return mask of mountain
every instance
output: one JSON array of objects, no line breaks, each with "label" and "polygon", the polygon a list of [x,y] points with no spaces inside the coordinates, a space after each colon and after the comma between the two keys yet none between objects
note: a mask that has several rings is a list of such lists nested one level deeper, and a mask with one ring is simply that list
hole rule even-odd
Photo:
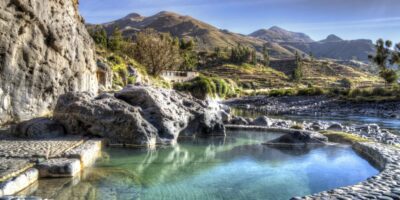
[{"label": "mountain", "polygon": [[[146,28],[150,28],[160,32],[166,32],[171,34],[172,36],[182,38],[191,38],[196,41],[199,51],[213,51],[217,47],[232,47],[240,44],[260,50],[266,41],[261,39],[231,32],[227,30],[222,30],[189,16],[180,15],[176,13],[163,11],[152,16],[145,17],[135,13],[130,14],[120,19],[99,25],[104,27],[109,34],[117,27],[121,29],[125,37],[132,37],[137,32]],[[293,53],[277,45],[269,44],[268,46],[271,56],[278,58],[286,58],[293,57]],[[97,26],[92,24],[87,26],[89,30],[95,26]]]},{"label": "mountain", "polygon": [[282,47],[292,52],[299,52],[302,54],[308,54],[312,53],[313,56],[317,58],[325,58],[341,60],[351,60],[356,59],[364,62],[368,62],[368,55],[375,53],[375,48],[373,42],[370,40],[361,39],[357,40],[345,40],[333,34],[329,35],[326,39],[319,41],[313,41],[307,34],[291,32],[278,27],[273,27],[267,30],[263,29],[255,32],[249,35],[256,38],[261,39],[267,42],[271,42],[278,43]]},{"label": "mountain", "polygon": [[261,39],[266,41],[279,43],[282,42],[300,42],[305,43],[314,42],[309,36],[303,33],[299,33],[288,31],[279,27],[275,26],[274,26],[269,29],[261,29],[250,34],[249,36],[250,36]]},{"label": "mountain", "polygon": [[[317,58],[326,58],[340,60],[349,60],[356,59],[364,62],[368,62],[368,55],[374,53],[374,46],[371,40],[344,40],[335,35],[329,35],[326,39],[319,41],[315,41],[305,34],[286,30],[282,28],[275,26],[268,29],[261,29],[252,33],[249,35],[245,35],[231,32],[227,30],[223,30],[189,16],[180,15],[172,12],[163,11],[151,16],[146,17],[136,13],[132,13],[120,19],[99,25],[104,27],[109,35],[117,27],[122,30],[124,37],[133,37],[135,33],[144,29],[150,28],[160,32],[166,32],[175,37],[195,40],[197,44],[197,51],[212,51],[217,47],[233,47],[239,44],[250,47],[253,47],[259,51],[261,51],[264,44],[266,44],[270,54],[273,59],[282,59],[294,57],[295,52],[302,54],[307,54],[311,53]],[[98,25],[87,25],[89,30]]]},{"label": "mountain", "polygon": [[375,53],[375,48],[373,42],[370,40],[361,39],[357,40],[343,40],[338,37],[331,36],[318,42],[304,43],[299,42],[295,43],[280,43],[280,45],[286,48],[294,48],[298,50],[307,54],[312,53],[314,57],[319,58],[327,58],[341,60],[357,60],[365,62],[368,62],[368,55]]}]

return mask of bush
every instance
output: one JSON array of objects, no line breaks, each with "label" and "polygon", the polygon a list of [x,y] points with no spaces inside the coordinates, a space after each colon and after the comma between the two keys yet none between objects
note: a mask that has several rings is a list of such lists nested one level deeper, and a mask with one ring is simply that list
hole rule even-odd
[{"label": "bush", "polygon": [[310,88],[306,88],[298,90],[298,95],[303,96],[314,96],[323,95],[327,92],[325,91],[321,88],[317,87],[312,87]]},{"label": "bush", "polygon": [[224,80],[219,78],[210,78],[202,76],[200,76],[188,82],[174,84],[174,89],[178,90],[179,91],[184,91],[189,92],[195,97],[199,99],[206,99],[208,95],[209,96],[213,97],[217,97],[226,98],[224,97],[235,95],[236,91],[235,87],[228,83]]},{"label": "bush", "polygon": [[351,89],[351,87],[352,89],[354,85],[353,83],[350,79],[346,78],[343,78],[340,82],[342,86],[342,87]]},{"label": "bush", "polygon": [[303,130],[304,128],[302,124],[296,124],[292,126],[291,125],[291,129]]}]

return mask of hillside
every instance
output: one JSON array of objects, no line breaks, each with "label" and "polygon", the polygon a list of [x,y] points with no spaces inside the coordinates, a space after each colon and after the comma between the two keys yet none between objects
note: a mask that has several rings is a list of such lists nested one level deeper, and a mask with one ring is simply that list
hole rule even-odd
[{"label": "hillside", "polygon": [[250,34],[249,36],[250,36],[261,39],[266,41],[279,43],[284,42],[298,42],[305,43],[314,42],[309,36],[303,33],[299,33],[288,31],[279,27],[275,26],[274,26],[269,29],[261,29]]},{"label": "hillside", "polygon": [[[178,38],[194,39],[197,44],[197,50],[202,51],[213,51],[217,47],[233,47],[239,44],[250,47],[253,47],[260,51],[266,41],[256,38],[219,29],[211,25],[188,16],[184,16],[174,13],[164,11],[152,16],[145,17],[135,13],[130,14],[125,17],[108,23],[99,24],[104,27],[109,34],[117,27],[121,29],[125,37],[132,37],[137,32],[144,29],[149,28],[162,32],[166,32]],[[270,44],[268,47],[271,55],[273,55],[277,58],[288,58],[293,56],[293,53],[277,45]],[[95,25],[87,25],[88,29],[92,29]]]},{"label": "hillside", "polygon": [[375,50],[374,43],[370,40],[361,39],[357,40],[344,40],[337,36],[332,34],[325,39],[320,41],[314,41],[307,35],[303,33],[298,33],[285,30],[276,26],[269,29],[262,29],[255,32],[249,35],[249,36],[264,40],[264,41],[278,43],[281,47],[286,49],[292,52],[298,51],[302,54],[308,54],[312,53],[314,57],[319,58],[325,58],[341,60],[352,60],[356,59],[364,62],[368,62],[368,55],[373,54]]},{"label": "hillside", "polygon": [[[220,77],[226,79],[231,79],[244,89],[257,89],[275,88],[294,87],[299,84],[292,80],[292,75],[296,66],[294,60],[279,60],[271,61],[271,67],[255,66],[248,64],[244,64],[240,66],[228,64],[217,67],[213,67],[201,69],[201,72],[208,76]],[[384,84],[383,80],[376,76],[360,70],[331,61],[321,60],[303,60],[303,78],[300,82],[300,85],[308,86],[309,85],[318,87],[329,88],[342,85],[342,80],[346,78],[352,80],[355,86],[360,87],[365,87]]]}]

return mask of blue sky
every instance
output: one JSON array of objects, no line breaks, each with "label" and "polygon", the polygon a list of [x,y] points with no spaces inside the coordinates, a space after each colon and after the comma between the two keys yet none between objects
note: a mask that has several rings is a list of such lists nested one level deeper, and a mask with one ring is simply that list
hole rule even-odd
[{"label": "blue sky", "polygon": [[133,12],[146,16],[152,15],[161,11],[170,11],[185,15],[189,15],[217,27],[239,33],[248,34],[261,28],[268,28],[275,25],[293,31],[306,33],[316,40],[320,40],[333,33],[345,39],[357,39],[362,38],[375,40],[378,38],[390,39],[396,42],[400,42],[400,0],[80,0],[80,11],[88,23],[101,23],[111,21],[122,17]]}]

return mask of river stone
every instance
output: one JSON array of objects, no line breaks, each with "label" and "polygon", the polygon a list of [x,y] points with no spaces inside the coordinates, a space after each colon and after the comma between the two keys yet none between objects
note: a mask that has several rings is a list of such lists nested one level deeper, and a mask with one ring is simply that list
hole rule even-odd
[{"label": "river stone", "polygon": [[328,130],[334,130],[339,131],[343,130],[343,126],[341,124],[337,123],[332,123],[334,124],[329,125],[327,129]]},{"label": "river stone", "polygon": [[133,106],[110,95],[101,95],[95,98],[95,96],[89,93],[83,92],[85,93],[68,93],[60,97],[56,106],[53,117],[64,125],[68,134],[98,136],[106,138],[112,143],[134,144],[148,146],[154,146],[156,141],[157,133],[157,129],[143,118],[141,114],[141,109]]},{"label": "river stone", "polygon": [[45,139],[63,136],[65,135],[65,133],[63,125],[53,120],[46,118],[36,118],[34,119],[19,123],[16,127],[14,131],[14,135],[16,135],[20,137],[32,139]]},{"label": "river stone", "polygon": [[69,91],[85,91],[98,92],[98,81],[96,75],[97,67],[94,58],[94,46],[91,38],[86,29],[78,10],[77,0],[65,0],[61,1],[47,0],[0,0],[0,125],[27,120],[50,113],[53,109],[59,96]]},{"label": "river stone", "polygon": [[251,122],[251,125],[261,126],[265,126],[270,127],[272,125],[272,121],[267,117],[265,116],[261,116],[257,118]]},{"label": "river stone", "polygon": [[238,116],[234,117],[230,122],[230,124],[237,125],[247,125],[249,124],[247,120],[245,118]]},{"label": "river stone", "polygon": [[328,142],[328,138],[325,136],[317,132],[305,131],[297,131],[293,130],[293,131],[273,140],[266,143],[264,144],[271,145],[281,145],[279,144],[288,145],[309,144],[324,144]]}]

